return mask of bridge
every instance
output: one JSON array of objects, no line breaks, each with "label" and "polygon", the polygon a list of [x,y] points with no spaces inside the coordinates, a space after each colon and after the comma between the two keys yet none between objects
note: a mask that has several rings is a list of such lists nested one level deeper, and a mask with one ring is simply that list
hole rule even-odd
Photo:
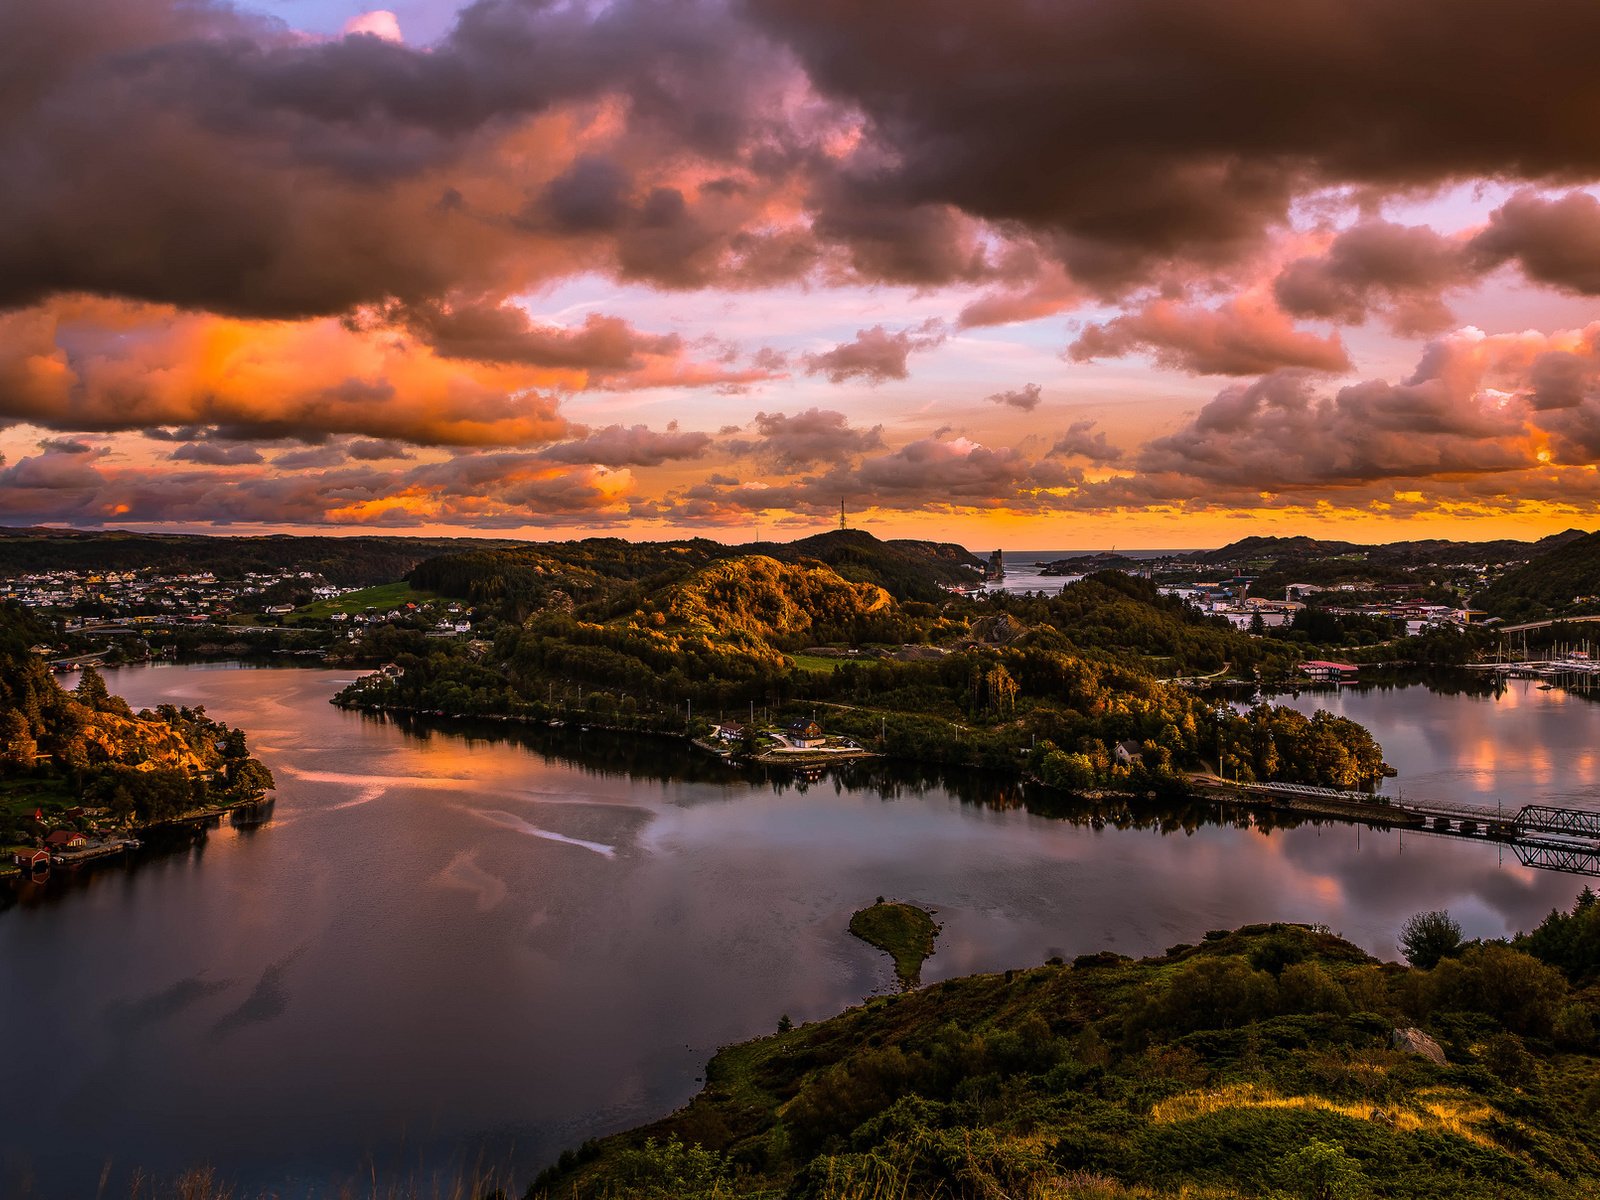
[{"label": "bridge", "polygon": [[1600,878],[1600,811],[1531,804],[1509,813],[1500,808],[1432,802],[1409,802],[1341,789],[1300,784],[1232,783],[1212,777],[1198,782],[1209,790],[1272,800],[1291,810],[1352,820],[1363,820],[1440,835],[1487,839],[1511,845],[1524,865]]},{"label": "bridge", "polygon": [[1600,615],[1582,615],[1560,618],[1554,618],[1512,625],[1503,625],[1495,629],[1497,633],[1506,634],[1530,631],[1547,628],[1557,625],[1600,622]]}]

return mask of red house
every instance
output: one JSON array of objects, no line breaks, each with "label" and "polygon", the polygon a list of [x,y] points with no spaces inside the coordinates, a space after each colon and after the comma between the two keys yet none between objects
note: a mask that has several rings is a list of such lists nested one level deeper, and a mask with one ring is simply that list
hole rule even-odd
[{"label": "red house", "polygon": [[46,848],[53,850],[74,849],[86,845],[87,839],[83,834],[70,830],[56,830],[47,835],[45,839]]},{"label": "red house", "polygon": [[31,873],[48,867],[50,861],[48,852],[43,849],[24,849],[13,852],[13,863],[25,873]]}]

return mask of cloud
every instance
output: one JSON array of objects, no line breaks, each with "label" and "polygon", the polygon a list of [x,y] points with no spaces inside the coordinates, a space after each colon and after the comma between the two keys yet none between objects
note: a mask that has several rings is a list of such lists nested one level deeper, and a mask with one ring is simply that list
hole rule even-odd
[{"label": "cloud", "polygon": [[368,35],[395,43],[403,43],[404,40],[398,18],[391,10],[373,10],[350,18],[343,27],[342,32],[346,35]]},{"label": "cloud", "polygon": [[1123,456],[1123,451],[1109,443],[1104,432],[1095,430],[1093,421],[1074,421],[1048,451],[1051,456],[1084,458],[1096,464],[1113,463]]},{"label": "cloud", "polygon": [[1250,375],[1292,366],[1335,373],[1349,369],[1350,363],[1338,335],[1322,337],[1296,328],[1279,310],[1263,302],[1237,296],[1214,309],[1197,308],[1158,298],[1127,314],[1086,327],[1067,352],[1072,361],[1081,362],[1139,352],[1148,353],[1159,366],[1197,374]]},{"label": "cloud", "polygon": [[459,455],[451,459],[390,470],[363,465],[315,471],[239,474],[208,469],[154,473],[136,468],[95,465],[84,455],[45,452],[0,470],[0,519],[15,521],[63,521],[82,526],[147,523],[308,525],[402,528],[433,525],[476,527],[569,526],[609,521],[627,516],[631,474],[602,467],[556,465],[534,454],[510,452]]},{"label": "cloud", "polygon": [[682,350],[682,340],[675,335],[648,335],[639,333],[622,319],[591,312],[579,328],[535,324],[525,310],[513,303],[445,303],[428,301],[409,306],[391,306],[384,315],[402,325],[445,358],[586,371],[597,378],[640,370],[644,357],[677,356]]},{"label": "cloud", "polygon": [[1322,490],[1384,485],[1437,487],[1442,480],[1514,475],[1539,468],[1547,460],[1587,465],[1600,451],[1600,326],[1554,334],[1489,335],[1467,328],[1430,342],[1413,373],[1398,383],[1370,379],[1320,395],[1307,372],[1282,371],[1223,390],[1180,430],[1149,442],[1134,456],[1133,467],[1173,498],[1223,489],[1237,499],[1288,491],[1307,499]]},{"label": "cloud", "polygon": [[568,428],[551,388],[583,383],[583,375],[444,360],[422,346],[378,332],[355,332],[334,319],[311,322],[256,322],[88,299],[62,299],[42,308],[0,315],[0,378],[17,378],[19,387],[0,390],[0,416],[62,431],[104,431],[214,425],[219,435],[236,440],[294,438],[315,443],[328,435],[353,434],[430,445],[534,444],[564,436]]},{"label": "cloud", "polygon": [[[1600,84],[1581,50],[1600,37],[1600,12],[1574,0],[1545,0],[1513,17],[1503,0],[1414,0],[1400,13],[1380,0],[1273,7],[1250,0],[1070,0],[1055,4],[1000,0],[983,7],[891,0],[865,7],[832,0],[749,0],[748,11],[796,54],[822,93],[861,110],[866,132],[841,170],[843,202],[898,209],[947,203],[978,219],[1047,236],[1072,278],[1107,291],[1150,280],[1177,262],[1205,266],[1236,262],[1287,220],[1296,197],[1339,185],[1398,191],[1474,177],[1553,181],[1600,174],[1600,149],[1571,136],[1570,114],[1600,106]],[[1460,88],[1461,79],[1499,79],[1510,63],[1539,64],[1537,88]]]},{"label": "cloud", "polygon": [[987,396],[986,400],[993,403],[1026,411],[1032,411],[1041,403],[1041,385],[1030,383],[1018,389],[999,392]]},{"label": "cloud", "polygon": [[261,465],[265,460],[260,452],[253,446],[246,444],[221,445],[214,442],[187,443],[176,448],[169,457],[174,461],[188,462],[200,465],[217,466]]},{"label": "cloud", "polygon": [[907,360],[911,353],[935,348],[945,340],[943,328],[938,319],[931,319],[917,326],[892,333],[880,325],[860,330],[852,341],[840,344],[827,352],[804,355],[806,374],[824,374],[831,383],[839,384],[858,378],[873,386],[892,379],[908,378]]},{"label": "cloud", "polygon": [[1600,295],[1600,200],[1585,192],[1572,192],[1557,198],[1547,198],[1524,189],[1491,214],[1488,226],[1471,240],[1471,248],[1490,266],[1514,259],[1529,279],[1581,295]]},{"label": "cloud", "polygon": [[1380,220],[1367,220],[1339,233],[1322,255],[1299,258],[1285,266],[1274,282],[1274,295],[1283,309],[1295,316],[1321,318],[1352,324],[1363,322],[1374,309],[1383,312],[1396,331],[1406,334],[1437,331],[1451,323],[1451,313],[1440,298],[1443,291],[1468,285],[1478,275],[1467,247],[1424,226],[1404,226]]},{"label": "cloud", "polygon": [[699,458],[713,442],[712,434],[695,431],[681,431],[673,421],[665,431],[654,431],[643,425],[630,426],[612,425],[589,433],[578,439],[553,445],[542,452],[542,457],[557,462],[593,464],[616,468],[629,466],[656,467],[669,461]]},{"label": "cloud", "polygon": [[868,428],[852,427],[845,413],[813,407],[792,416],[781,413],[758,413],[753,422],[755,440],[734,440],[726,447],[734,454],[752,454],[775,471],[789,473],[825,462],[836,463],[883,447],[883,427],[879,425]]}]

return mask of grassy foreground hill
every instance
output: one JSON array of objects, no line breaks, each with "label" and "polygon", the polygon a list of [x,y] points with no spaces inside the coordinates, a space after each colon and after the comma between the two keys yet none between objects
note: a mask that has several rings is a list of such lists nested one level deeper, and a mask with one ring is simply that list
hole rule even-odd
[{"label": "grassy foreground hill", "polygon": [[[530,1199],[729,1200],[736,1197],[805,1200],[1251,1198],[1438,1200],[1577,1199],[1600,1193],[1600,1060],[1595,1057],[1593,954],[1563,970],[1508,944],[1472,945],[1427,970],[1382,964],[1325,930],[1267,924],[1222,934],[1141,962],[1105,953],[1029,969],[946,981],[908,994],[878,997],[837,1017],[722,1050],[711,1062],[702,1094],[666,1120],[568,1152],[528,1190]],[[1546,923],[1581,923],[1594,946],[1600,923],[1592,899]],[[1411,1046],[1441,1051],[1442,1063],[1397,1044],[1396,1030],[1413,1030]],[[1555,941],[1569,948],[1580,936],[1564,925]],[[1521,943],[1539,952],[1539,933]]]}]

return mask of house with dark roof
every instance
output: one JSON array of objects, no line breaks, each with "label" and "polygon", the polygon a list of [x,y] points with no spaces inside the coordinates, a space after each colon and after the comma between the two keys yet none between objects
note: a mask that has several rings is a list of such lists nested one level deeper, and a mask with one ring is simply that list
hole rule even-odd
[{"label": "house with dark roof", "polygon": [[802,720],[791,723],[785,730],[785,736],[792,746],[803,749],[819,748],[824,745],[825,737],[819,724],[813,720]]}]

